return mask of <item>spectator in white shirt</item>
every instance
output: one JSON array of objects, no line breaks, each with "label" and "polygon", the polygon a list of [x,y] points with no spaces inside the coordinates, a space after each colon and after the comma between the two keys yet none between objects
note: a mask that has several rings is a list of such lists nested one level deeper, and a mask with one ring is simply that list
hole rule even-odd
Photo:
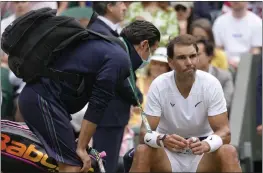
[{"label": "spectator in white shirt", "polygon": [[1,36],[7,26],[10,24],[17,18],[28,12],[30,8],[29,2],[23,1],[19,1],[15,2],[12,2],[15,9],[15,13],[6,18],[1,21]]},{"label": "spectator in white shirt", "polygon": [[[11,4],[15,11],[15,13],[6,18],[5,17],[2,21],[1,19],[1,35],[2,35],[7,26],[10,24],[17,18],[28,12],[30,7],[29,2],[23,1],[19,1],[17,2],[12,2],[12,4]],[[5,55],[1,48],[0,50],[1,58],[5,57]]]},{"label": "spectator in white shirt", "polygon": [[228,12],[217,18],[215,22],[213,27],[213,31],[215,38],[216,46],[220,48],[224,49],[230,61],[234,59],[238,61],[240,60],[240,56],[244,53],[249,52],[253,54],[259,54],[262,46],[262,20],[255,14],[247,10],[248,2],[231,2],[232,11]]},{"label": "spectator in white shirt", "polygon": [[58,7],[58,5],[56,1],[46,1],[38,2],[34,1],[36,2],[30,2],[31,8],[30,6],[30,10],[36,10],[47,7],[54,9],[57,9]]}]

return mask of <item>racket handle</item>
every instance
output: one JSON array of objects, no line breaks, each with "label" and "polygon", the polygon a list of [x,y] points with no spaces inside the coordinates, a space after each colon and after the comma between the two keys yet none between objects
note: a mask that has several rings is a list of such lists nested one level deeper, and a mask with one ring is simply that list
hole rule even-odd
[{"label": "racket handle", "polygon": [[102,161],[101,158],[98,162],[99,168],[101,173],[105,173],[106,172]]}]

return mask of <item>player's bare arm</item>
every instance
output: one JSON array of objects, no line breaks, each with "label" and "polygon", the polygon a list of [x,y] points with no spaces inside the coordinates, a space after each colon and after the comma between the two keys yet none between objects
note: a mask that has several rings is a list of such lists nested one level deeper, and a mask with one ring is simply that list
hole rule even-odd
[{"label": "player's bare arm", "polygon": [[229,125],[228,119],[228,115],[227,112],[224,112],[224,113],[214,116],[209,116],[208,119],[209,123],[211,127],[215,134],[222,138],[223,144],[229,144],[231,140],[231,135]]},{"label": "player's bare arm", "polygon": [[[147,116],[147,119],[152,130],[155,131],[159,123],[160,119],[160,117],[156,116]],[[147,131],[143,123],[141,124],[140,135],[140,143],[143,144],[144,144],[144,137],[147,132]]]},{"label": "player's bare arm", "polygon": [[[157,138],[156,142],[158,146],[162,146],[161,145],[160,141],[163,139],[163,146],[170,150],[179,149],[185,149],[183,148],[187,147],[187,140],[180,136],[175,134],[166,134],[165,138],[162,137],[165,137],[161,134],[157,134]],[[155,131],[159,123],[160,119],[160,117],[156,116],[147,116],[147,119],[151,128],[154,132],[152,133],[156,133]],[[148,139],[149,141],[153,136],[148,135],[150,136],[145,137],[145,135],[147,132],[147,131],[143,123],[142,122],[140,133],[140,143],[143,144],[144,144],[146,140],[146,144]]]},{"label": "player's bare arm", "polygon": [[[213,135],[216,135],[222,139],[222,143],[225,144],[229,144],[231,139],[230,129],[228,123],[227,112],[224,112],[224,113],[216,115],[217,116],[209,116],[208,119],[210,125],[214,133]],[[201,155],[202,154],[210,151],[212,149],[206,139],[206,141],[201,141],[198,139],[197,138],[195,142],[191,137],[189,140],[188,138],[189,144],[189,148],[192,149],[192,152],[197,155]],[[210,139],[211,137],[213,138],[211,135]],[[208,140],[210,140],[209,137]]]}]

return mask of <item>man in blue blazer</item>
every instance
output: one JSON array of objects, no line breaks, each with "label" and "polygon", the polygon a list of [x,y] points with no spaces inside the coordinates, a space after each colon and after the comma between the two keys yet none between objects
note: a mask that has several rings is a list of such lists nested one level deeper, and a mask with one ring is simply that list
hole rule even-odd
[{"label": "man in blue blazer", "polygon": [[[100,151],[104,150],[107,154],[106,161],[106,172],[117,172],[118,161],[119,157],[119,153],[125,127],[128,123],[130,115],[130,109],[131,105],[137,105],[136,100],[127,80],[124,82],[124,87],[117,92],[114,99],[110,101],[109,105],[106,109],[104,118],[98,126],[95,134],[93,137],[93,147]],[[110,36],[119,37],[119,27],[118,23],[124,19],[126,8],[125,4],[122,2],[110,2],[112,1],[97,2],[93,1],[93,9],[98,15],[97,20],[96,20],[88,26],[90,30],[91,29],[102,34]],[[154,51],[156,48],[158,43],[153,40],[149,40],[149,51]],[[142,94],[137,87],[138,94],[141,102],[142,102]],[[144,37],[147,37],[147,33],[145,33]],[[136,43],[136,37],[134,41]]]}]

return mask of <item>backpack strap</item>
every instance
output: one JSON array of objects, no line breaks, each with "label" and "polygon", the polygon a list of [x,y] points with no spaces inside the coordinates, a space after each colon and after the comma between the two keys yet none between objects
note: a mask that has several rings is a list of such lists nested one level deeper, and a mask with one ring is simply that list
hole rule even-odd
[{"label": "backpack strap", "polygon": [[[83,83],[83,77],[80,75],[72,73],[64,72],[50,68],[45,68],[44,70],[43,68],[43,73],[41,74],[52,77],[53,79],[60,80],[71,81],[71,82],[76,84]],[[126,46],[119,38],[111,36],[107,36],[96,32],[91,30],[87,29],[88,33],[90,33],[89,35],[85,34],[83,34],[83,40],[101,39],[103,39],[107,41],[116,43],[118,44],[127,52]]]},{"label": "backpack strap", "polygon": [[125,51],[126,52],[127,52],[126,47],[126,45],[118,38],[117,37],[104,35],[97,32],[93,31],[89,29],[85,29],[91,34],[88,38],[89,39],[103,39],[109,42],[113,42],[119,44]]},{"label": "backpack strap", "polygon": [[[80,84],[80,87],[77,92],[82,92],[84,84],[83,81],[83,76],[79,75],[80,74],[71,73],[50,68],[43,68],[41,72],[41,76],[44,76],[49,77],[55,80],[62,81],[60,80],[68,81],[75,84]],[[109,42],[113,42],[118,44],[127,52],[126,46],[119,38],[111,36],[107,36],[96,32],[91,30],[87,29],[88,33],[91,33],[88,35],[89,34],[84,34],[83,36],[83,40],[102,39],[103,39]]]},{"label": "backpack strap", "polygon": [[83,77],[81,75],[73,73],[65,72],[66,71],[61,71],[51,68],[45,68],[45,66],[42,70],[41,76],[46,77],[52,78],[53,80],[62,81],[67,81],[72,83],[73,84],[80,84],[83,79]]}]

